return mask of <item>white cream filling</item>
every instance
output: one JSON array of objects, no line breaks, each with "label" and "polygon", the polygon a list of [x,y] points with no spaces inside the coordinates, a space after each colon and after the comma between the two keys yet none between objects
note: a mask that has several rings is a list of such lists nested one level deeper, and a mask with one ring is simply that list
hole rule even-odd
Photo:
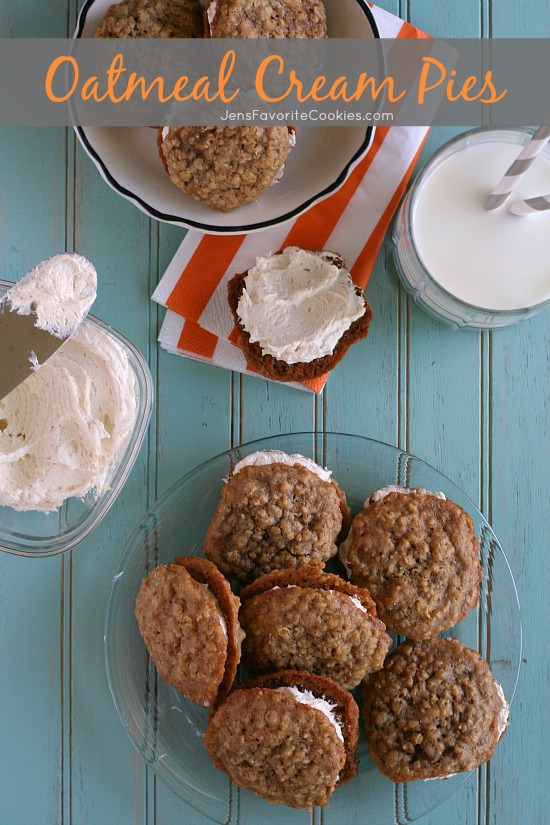
[{"label": "white cream filling", "polygon": [[498,720],[498,733],[499,739],[505,731],[509,722],[510,710],[510,706],[506,699],[501,685],[494,679],[494,685],[497,691],[501,704]]},{"label": "white cream filling", "polygon": [[35,311],[37,318],[35,326],[61,338],[66,338],[72,334],[86,316],[96,297],[97,287],[97,273],[92,264],[85,258],[77,254],[62,253],[40,263],[11,288],[3,299],[6,305],[19,314],[28,315]]},{"label": "white cream filling", "polygon": [[164,127],[163,127],[161,135],[163,141],[167,136],[169,131],[169,129],[171,127],[166,126]]},{"label": "white cream filling", "polygon": [[442,500],[446,500],[446,497],[443,492],[432,492],[423,488],[409,488],[396,485],[389,485],[373,492],[364,502],[364,507],[381,500],[388,495],[393,492],[405,494],[417,493],[423,495],[430,495]]},{"label": "white cream filling", "polygon": [[215,603],[218,616],[219,622],[222,628],[224,634],[227,638],[227,625],[218,601],[218,600],[208,585],[201,582],[197,582],[209,598],[213,599]]},{"label": "white cream filling", "polygon": [[457,775],[456,773],[450,773],[450,774],[437,777],[429,777],[424,780],[425,782],[429,781],[433,781],[444,780],[450,778]]},{"label": "white cream filling", "polygon": [[210,25],[213,21],[216,13],[217,8],[217,4],[216,0],[212,0],[208,6],[207,9],[207,18]]},{"label": "white cream filling", "polygon": [[314,253],[295,247],[287,247],[282,253],[258,258],[245,277],[243,290],[237,306],[237,314],[252,343],[259,343],[263,354],[272,356],[289,364],[304,363],[332,354],[340,338],[365,311],[364,297],[357,293],[348,271],[332,263],[332,254],[322,252]]},{"label": "white cream filling", "polygon": [[82,497],[93,489],[98,496],[107,489],[111,469],[117,462],[135,423],[137,411],[135,377],[126,352],[113,336],[85,320],[63,346],[0,402],[0,506],[9,506],[17,510],[55,510],[69,496]]},{"label": "white cream filling", "polygon": [[290,696],[297,701],[320,711],[327,717],[334,727],[341,742],[344,743],[344,740],[342,728],[336,716],[335,712],[337,705],[332,703],[327,700],[320,697],[316,697],[311,691],[301,689],[294,687],[279,687],[276,691]]},{"label": "white cream filling", "polygon": [[349,531],[348,535],[344,541],[339,547],[339,558],[346,571],[349,578],[351,575],[351,567],[348,563],[348,556],[349,550],[354,539],[353,527],[351,527]]},{"label": "white cream filling", "polygon": [[265,451],[258,451],[244,458],[238,462],[232,472],[232,475],[236,475],[243,467],[250,466],[263,466],[275,463],[281,463],[290,466],[300,464],[318,476],[324,481],[329,481],[332,473],[326,468],[322,468],[311,459],[298,454],[294,454],[290,455],[278,450],[267,450]]}]

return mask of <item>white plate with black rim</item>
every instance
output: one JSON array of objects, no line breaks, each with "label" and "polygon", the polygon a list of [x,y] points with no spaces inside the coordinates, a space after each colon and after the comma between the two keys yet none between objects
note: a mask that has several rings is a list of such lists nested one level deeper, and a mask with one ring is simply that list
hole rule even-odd
[{"label": "white plate with black rim", "polygon": [[[283,179],[265,192],[259,200],[226,213],[218,212],[187,196],[173,184],[164,169],[158,154],[156,130],[145,127],[78,126],[75,130],[81,144],[109,186],[155,220],[216,234],[232,234],[261,230],[297,217],[338,190],[372,145],[375,126],[356,125],[343,127],[300,123],[298,143],[288,157]],[[325,0],[329,36],[339,38],[378,38],[379,34],[372,12],[363,0]],[[112,0],[86,0],[79,17],[75,37],[92,37]]]}]

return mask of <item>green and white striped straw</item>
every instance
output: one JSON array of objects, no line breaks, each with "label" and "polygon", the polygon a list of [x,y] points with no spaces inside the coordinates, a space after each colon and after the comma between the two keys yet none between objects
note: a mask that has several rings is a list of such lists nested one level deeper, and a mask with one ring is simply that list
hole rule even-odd
[{"label": "green and white striped straw", "polygon": [[511,205],[510,212],[513,214],[521,216],[528,215],[543,211],[550,210],[550,194],[545,196],[538,196],[518,201]]},{"label": "green and white striped straw", "polygon": [[550,124],[544,124],[537,129],[529,141],[523,148],[502,179],[485,201],[484,205],[487,210],[493,210],[503,205],[534,160],[543,149],[550,138]]}]

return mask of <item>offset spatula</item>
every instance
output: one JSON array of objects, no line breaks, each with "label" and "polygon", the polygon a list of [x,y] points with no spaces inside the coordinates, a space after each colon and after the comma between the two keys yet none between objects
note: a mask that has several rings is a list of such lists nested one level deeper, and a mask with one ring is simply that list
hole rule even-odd
[{"label": "offset spatula", "polygon": [[[78,253],[62,253],[40,263],[9,289],[0,301],[0,401],[5,397],[54,354],[75,331],[86,316],[96,296],[97,274],[92,264]],[[38,312],[42,317],[42,322],[38,321]]]},{"label": "offset spatula", "polygon": [[10,306],[4,301],[0,305],[0,401],[19,384],[29,377],[37,366],[43,364],[68,339],[59,337],[35,326],[37,316],[33,311],[28,315],[19,314],[11,310]]}]

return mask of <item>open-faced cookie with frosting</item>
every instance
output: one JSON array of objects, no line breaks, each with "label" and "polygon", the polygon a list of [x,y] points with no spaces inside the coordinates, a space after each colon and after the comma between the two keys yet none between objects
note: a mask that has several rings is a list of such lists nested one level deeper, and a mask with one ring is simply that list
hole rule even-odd
[{"label": "open-faced cookie with frosting", "polygon": [[142,637],[159,674],[165,681],[171,684],[189,700],[206,707],[212,706],[230,690],[236,674],[243,634],[238,622],[239,599],[233,595],[229,583],[214,565],[207,560],[192,556],[182,556],[175,559],[172,564],[156,566],[143,581],[136,600],[136,616]]},{"label": "open-faced cookie with frosting", "polygon": [[336,575],[323,572],[322,562],[312,562],[296,569],[276,571],[260,577],[241,592],[241,606],[239,620],[246,636],[243,646],[243,660],[250,674],[289,668],[320,674],[332,679],[349,690],[357,686],[366,675],[381,668],[392,641],[385,631],[385,626],[376,616],[376,608],[367,590],[352,585]]},{"label": "open-faced cookie with frosting", "polygon": [[189,37],[200,38],[204,37],[203,8],[199,0],[123,0],[110,6],[95,33],[96,38],[185,38]]},{"label": "open-faced cookie with frosting", "polygon": [[340,557],[353,583],[368,589],[377,606],[377,613],[389,631],[416,639],[430,638],[457,624],[477,605],[482,574],[479,556],[479,544],[471,518],[464,509],[440,493],[435,494],[420,488],[409,489],[393,485],[378,491],[365,502],[365,508],[355,517],[348,537],[340,549]]},{"label": "open-faced cookie with frosting", "polygon": [[237,126],[213,127],[186,126],[182,127],[165,127],[158,130],[158,145],[160,157],[172,182],[188,196],[212,208],[226,212],[256,200],[272,185],[278,182],[283,175],[288,154],[295,144],[295,131],[286,127]]},{"label": "open-faced cookie with frosting", "polygon": [[360,288],[354,284],[340,254],[327,251],[314,252],[296,247],[288,247],[280,252],[257,258],[255,265],[245,273],[235,275],[228,283],[228,299],[238,331],[238,343],[250,368],[268,378],[281,381],[305,381],[326,374],[342,359],[351,345],[367,335],[372,314],[370,307]]},{"label": "open-faced cookie with frosting", "polygon": [[327,34],[326,13],[322,0],[211,0],[205,14],[205,36],[220,38],[324,38]]},{"label": "open-faced cookie with frosting", "polygon": [[477,652],[465,647],[456,639],[435,638],[421,641],[408,641],[401,645],[387,658],[383,669],[367,678],[364,688],[363,718],[368,738],[371,757],[379,769],[395,782],[443,778],[459,772],[475,769],[492,757],[496,745],[505,732],[509,719],[509,707],[501,687],[494,679],[487,663]]},{"label": "open-faced cookie with frosting", "polygon": [[247,788],[270,802],[310,810],[316,805],[327,806],[334,789],[357,774],[358,708],[351,694],[329,679],[298,671],[286,670],[264,676],[236,687],[210,717],[204,741],[215,767],[225,771],[236,785]]},{"label": "open-faced cookie with frosting", "polygon": [[312,560],[324,562],[336,554],[338,537],[349,523],[350,513],[344,494],[328,470],[319,466],[311,459],[297,454],[291,455],[275,450],[266,450],[251,454],[237,463],[228,476],[222,490],[217,508],[205,536],[204,554],[227,575],[249,581],[273,570],[298,567]]}]

